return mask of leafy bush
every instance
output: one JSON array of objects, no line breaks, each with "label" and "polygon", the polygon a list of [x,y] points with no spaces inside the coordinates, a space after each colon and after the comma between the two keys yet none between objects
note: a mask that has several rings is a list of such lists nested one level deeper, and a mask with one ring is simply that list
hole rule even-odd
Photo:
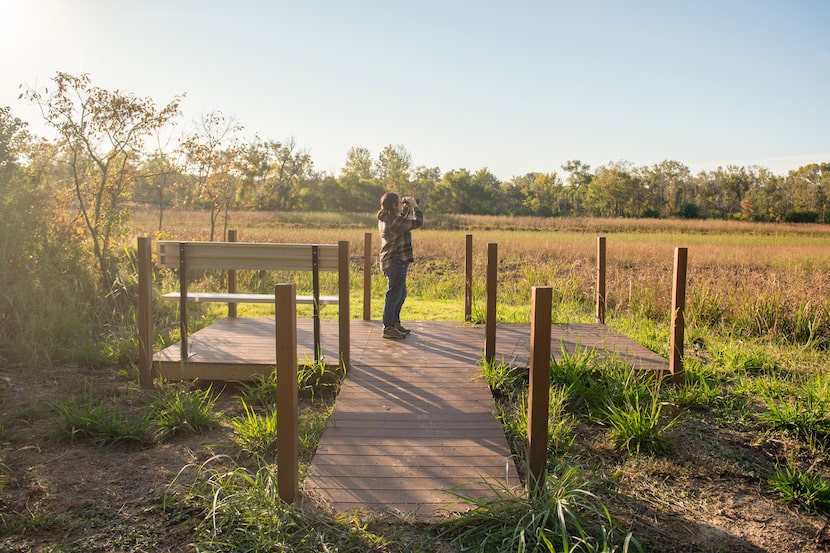
[{"label": "leafy bush", "polygon": [[819,212],[810,210],[794,210],[787,212],[784,216],[784,221],[792,223],[818,223],[820,218]]}]

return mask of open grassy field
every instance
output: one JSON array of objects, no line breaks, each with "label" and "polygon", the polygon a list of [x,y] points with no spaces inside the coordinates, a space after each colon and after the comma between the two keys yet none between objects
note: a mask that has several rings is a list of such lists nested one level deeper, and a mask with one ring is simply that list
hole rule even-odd
[{"label": "open grassy field", "polygon": [[[608,247],[608,324],[666,356],[674,247],[689,248],[685,385],[674,387],[636,380],[626,369],[595,361],[589,352],[553,364],[549,463],[551,476],[541,497],[484,505],[470,516],[449,525],[416,525],[397,519],[334,518],[308,501],[289,507],[276,500],[269,454],[273,446],[273,382],[223,388],[166,384],[151,393],[138,389],[134,365],[58,367],[33,371],[0,370],[4,390],[0,395],[0,551],[375,551],[379,552],[532,551],[604,551],[707,552],[826,551],[830,546],[826,525],[830,511],[830,354],[830,226],[698,221],[444,217],[432,221],[427,212],[427,228],[414,233],[416,264],[412,266],[405,319],[463,319],[463,255],[466,234],[473,234],[475,252],[475,319],[481,319],[487,243],[499,244],[499,320],[527,322],[531,286],[554,287],[554,322],[593,321],[596,238],[605,235]],[[232,213],[229,225],[245,240],[287,242],[352,242],[352,317],[361,316],[363,233],[375,232],[373,215]],[[302,374],[302,463],[308,464],[335,397],[339,376],[309,366]],[[505,431],[519,456],[522,452],[522,404],[527,380],[522,367],[482,366],[497,399]],[[207,212],[167,212],[160,238],[206,239],[209,231]],[[157,213],[138,209],[124,249],[135,248],[135,236],[156,234]],[[244,275],[242,286],[266,290],[276,281],[293,278],[306,287],[302,275]],[[170,307],[158,309],[159,345],[175,338]],[[373,274],[373,318],[379,318],[384,284],[382,276]],[[196,318],[199,325],[221,316],[221,308],[207,308]],[[159,274],[158,288],[173,286],[167,274]],[[134,338],[124,329],[125,351]],[[335,317],[336,308],[325,307],[324,316]]]}]

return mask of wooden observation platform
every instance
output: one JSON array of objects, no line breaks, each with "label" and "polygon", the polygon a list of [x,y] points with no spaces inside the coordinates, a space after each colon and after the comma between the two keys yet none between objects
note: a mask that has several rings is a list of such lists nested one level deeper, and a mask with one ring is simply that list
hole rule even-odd
[{"label": "wooden observation platform", "polygon": [[[670,361],[605,325],[605,239],[598,239],[597,324],[550,324],[550,288],[534,288],[531,324],[496,323],[497,246],[488,243],[486,326],[475,326],[461,322],[411,321],[412,335],[400,340],[382,339],[382,324],[369,320],[371,283],[371,236],[367,232],[364,249],[364,320],[350,319],[348,242],[331,245],[289,245],[172,243],[159,251],[160,262],[179,267],[182,342],[156,353],[152,351],[151,253],[149,239],[139,239],[139,370],[143,387],[152,387],[153,378],[241,381],[283,370],[289,380],[295,361],[313,360],[349,368],[303,488],[339,513],[382,512],[426,521],[469,509],[449,489],[474,498],[493,494],[495,490],[522,486],[487,384],[481,377],[480,359],[486,358],[529,369],[530,386],[528,470],[537,477],[544,468],[544,449],[537,438],[546,429],[549,358],[586,349],[638,370],[682,380],[686,248],[676,248]],[[312,299],[296,295],[293,285],[276,287],[275,296],[277,310],[289,308],[280,320],[237,318],[233,301],[273,301],[270,295],[242,296],[235,291],[235,268],[313,270],[315,283]],[[228,270],[229,292],[193,295],[190,301],[229,301],[229,317],[187,336],[187,269],[215,267]],[[325,300],[339,304],[338,320],[319,319],[316,307],[322,303],[316,283],[318,270],[337,270],[339,296]],[[279,472],[286,480],[286,500],[292,501],[297,489],[296,445],[284,437],[293,469]],[[472,239],[468,234],[465,285],[465,317],[469,319],[472,285]],[[285,408],[296,433],[296,398],[278,394],[277,409]],[[296,301],[315,304],[314,319],[296,319]]]}]

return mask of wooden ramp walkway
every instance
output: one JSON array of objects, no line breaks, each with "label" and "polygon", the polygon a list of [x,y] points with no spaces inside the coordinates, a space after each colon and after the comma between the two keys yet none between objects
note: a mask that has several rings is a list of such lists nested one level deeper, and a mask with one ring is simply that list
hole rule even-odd
[{"label": "wooden ramp walkway", "polygon": [[381,338],[382,326],[377,323],[368,323],[368,332],[358,332],[364,343],[352,345],[352,366],[342,387],[326,430],[318,447],[306,485],[306,492],[319,495],[337,512],[387,512],[423,521],[470,507],[451,504],[459,500],[444,490],[463,485],[464,494],[492,495],[489,486],[520,486],[516,468],[500,424],[495,416],[495,405],[486,382],[480,378],[480,367],[476,364],[482,355],[484,331],[456,323],[411,322],[412,334],[404,340],[390,340]]}]

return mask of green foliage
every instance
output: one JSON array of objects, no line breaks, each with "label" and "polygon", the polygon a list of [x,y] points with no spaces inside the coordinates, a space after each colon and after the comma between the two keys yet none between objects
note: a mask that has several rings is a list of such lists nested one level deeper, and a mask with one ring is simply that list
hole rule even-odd
[{"label": "green foliage", "polygon": [[622,400],[635,395],[641,396],[648,393],[649,379],[647,375],[638,375],[631,366],[619,363],[612,357],[599,358],[595,350],[581,348],[578,344],[574,353],[569,353],[563,345],[559,361],[553,356],[551,360],[551,382],[565,386],[568,390],[571,412],[582,414],[593,420],[602,421],[608,405],[618,403]]},{"label": "green foliage", "polygon": [[271,409],[267,410],[263,413],[258,413],[243,400],[242,405],[244,412],[244,416],[231,418],[230,423],[234,430],[234,442],[241,452],[266,464],[275,457],[277,440],[277,415],[275,410]]},{"label": "green foliage", "polygon": [[707,407],[715,405],[722,401],[726,393],[723,386],[715,377],[711,368],[704,368],[699,361],[688,359],[685,363],[684,380],[682,384],[668,387],[665,391],[668,401],[680,408],[690,409]]},{"label": "green foliage", "polygon": [[[324,362],[317,363],[307,360],[299,365],[297,373],[298,396],[313,402],[319,394],[336,393],[345,371],[342,366],[333,370],[329,369]],[[269,406],[275,404],[277,391],[276,372],[265,375],[260,375],[251,383],[246,382],[241,384],[240,398],[249,405]]]},{"label": "green foliage", "polygon": [[830,411],[827,404],[821,403],[810,397],[805,398],[797,398],[790,402],[784,403],[771,402],[767,404],[768,411],[760,415],[761,419],[767,422],[773,430],[783,431],[792,436],[804,441],[813,448],[826,449],[830,442]]},{"label": "green foliage", "polygon": [[300,397],[306,397],[313,402],[318,393],[327,391],[336,392],[340,382],[345,373],[344,367],[340,366],[339,369],[334,371],[328,370],[324,362],[317,363],[307,360],[299,366],[297,375],[298,393]]},{"label": "green foliage", "polygon": [[821,516],[830,516],[830,483],[814,473],[800,470],[791,458],[785,467],[776,466],[776,474],[770,479],[770,488],[781,496],[781,500],[798,505],[809,513]]},{"label": "green foliage", "polygon": [[[577,422],[573,414],[568,412],[569,402],[569,390],[560,386],[552,386],[549,393],[547,440],[547,448],[550,456],[566,454],[576,439]],[[526,444],[528,439],[528,415],[527,394],[521,394],[517,401],[510,404],[509,411],[501,413],[500,417],[507,433],[517,443]]]},{"label": "green foliage", "polygon": [[88,440],[100,447],[108,447],[126,444],[150,444],[150,422],[146,416],[142,415],[134,419],[129,417],[120,409],[111,407],[106,401],[94,399],[90,392],[82,396],[56,402],[53,406],[59,415],[55,430],[58,436],[71,441],[80,440]]},{"label": "green foliage", "polygon": [[239,397],[243,404],[262,407],[266,407],[275,405],[276,401],[277,386],[275,373],[263,375],[257,375],[253,381],[249,382],[242,382],[241,385]]},{"label": "green foliage", "polygon": [[177,434],[197,434],[209,429],[219,427],[219,414],[214,411],[214,407],[219,395],[213,395],[212,386],[204,390],[195,389],[189,390],[176,389],[160,396],[150,407],[150,417],[156,428],[156,439],[162,441]]},{"label": "green foliage", "polygon": [[528,373],[527,369],[519,368],[508,363],[503,360],[499,361],[482,358],[480,362],[482,370],[482,376],[487,382],[491,390],[495,397],[513,398],[524,388],[526,388],[528,381]]},{"label": "green foliage", "polygon": [[[624,402],[620,405],[608,404],[606,414],[607,423],[611,426],[610,435],[617,450],[633,454],[652,454],[665,452],[669,446],[669,441],[665,433],[679,421],[677,417],[664,424],[661,419],[662,405],[656,390],[646,398],[641,399],[640,394],[626,395]],[[641,405],[641,401],[646,401],[645,405]]]},{"label": "green foliage", "polygon": [[767,352],[759,349],[754,349],[748,350],[739,344],[735,344],[725,348],[718,353],[718,360],[724,368],[730,371],[735,372],[759,373],[766,372],[776,372],[778,369],[778,365]]},{"label": "green foliage", "polygon": [[623,531],[612,519],[606,507],[593,490],[599,484],[586,479],[577,467],[561,465],[548,474],[538,492],[529,494],[502,484],[491,484],[492,497],[482,498],[463,493],[463,488],[452,492],[462,501],[472,504],[474,508],[457,518],[441,524],[441,536],[451,538],[453,544],[462,550],[485,553],[514,552],[614,552],[643,551],[631,534]]},{"label": "green foliage", "polygon": [[387,540],[369,531],[366,525],[345,517],[333,519],[326,515],[285,502],[279,496],[277,476],[271,467],[262,467],[255,471],[236,466],[228,468],[211,466],[228,460],[220,458],[213,458],[200,465],[189,465],[182,469],[170,487],[166,502],[179,505],[193,513],[196,533],[194,544],[197,551],[227,552],[252,551],[282,551],[296,553],[317,553],[321,551],[338,551],[344,553],[383,553],[389,550]]}]

